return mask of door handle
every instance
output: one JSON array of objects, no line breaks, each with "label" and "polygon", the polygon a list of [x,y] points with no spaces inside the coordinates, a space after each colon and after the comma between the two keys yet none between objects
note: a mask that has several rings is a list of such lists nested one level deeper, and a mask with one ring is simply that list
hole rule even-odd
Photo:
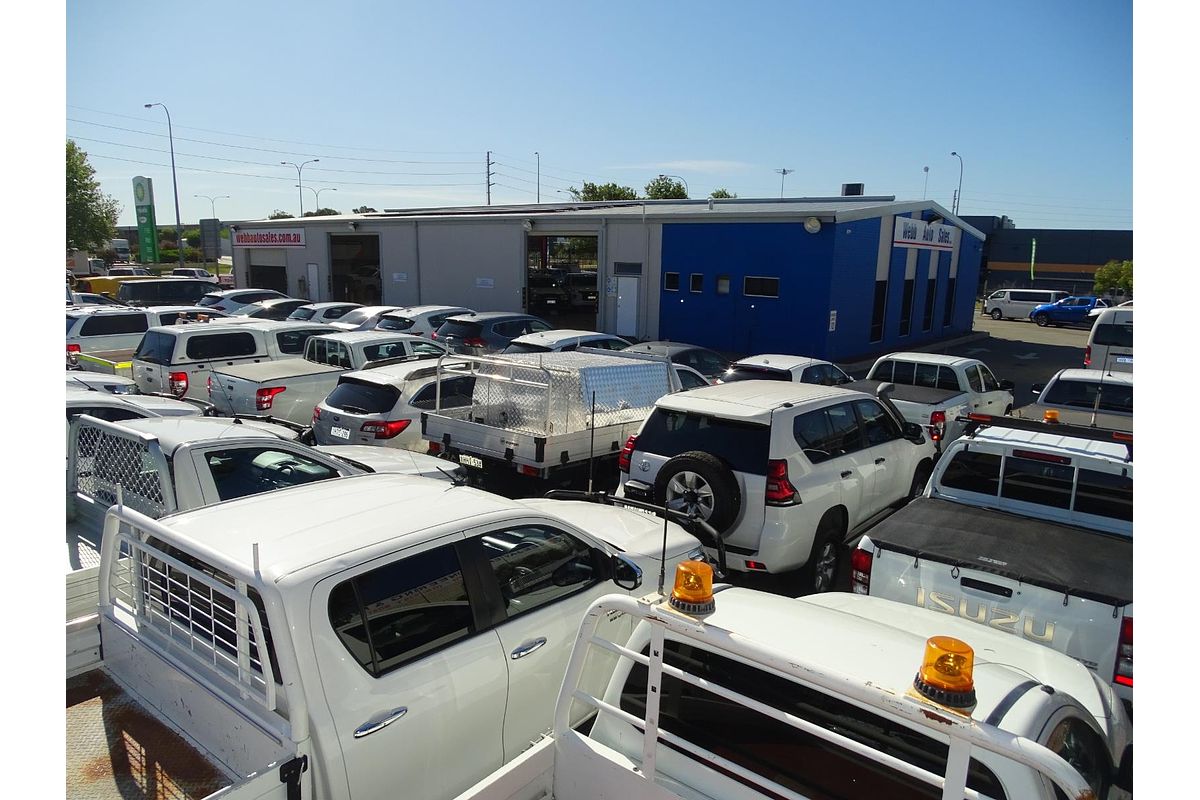
[{"label": "door handle", "polygon": [[516,660],[532,653],[544,646],[548,642],[544,636],[539,638],[523,643],[510,653],[510,659]]},{"label": "door handle", "polygon": [[883,464],[886,460],[886,458],[882,457],[881,457],[874,460],[874,464],[877,465]]},{"label": "door handle", "polygon": [[357,739],[362,738],[384,728],[404,716],[407,712],[407,707],[399,707],[374,718],[359,726],[354,732],[353,737]]},{"label": "door handle", "polygon": [[851,470],[845,470],[840,473],[840,477],[843,478],[848,478],[853,474]]}]

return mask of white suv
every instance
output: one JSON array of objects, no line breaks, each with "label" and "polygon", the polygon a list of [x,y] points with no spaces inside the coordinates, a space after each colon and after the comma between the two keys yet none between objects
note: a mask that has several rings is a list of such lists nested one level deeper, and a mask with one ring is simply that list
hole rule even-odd
[{"label": "white suv", "polygon": [[829,590],[837,573],[847,537],[884,511],[921,493],[931,472],[936,448],[917,425],[905,423],[889,404],[864,393],[835,387],[772,381],[742,381],[665,395],[621,452],[618,495],[663,505],[704,518],[724,539],[728,567],[736,571],[780,574],[799,570],[791,589],[804,593]]}]

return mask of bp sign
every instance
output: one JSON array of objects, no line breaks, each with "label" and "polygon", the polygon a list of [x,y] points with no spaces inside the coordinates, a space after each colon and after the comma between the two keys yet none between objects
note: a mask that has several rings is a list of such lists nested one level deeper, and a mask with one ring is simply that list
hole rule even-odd
[{"label": "bp sign", "polygon": [[142,176],[133,177],[133,186],[135,201],[135,208],[138,225],[139,256],[141,263],[157,263],[159,259],[158,244],[154,207],[152,182],[150,178]]}]

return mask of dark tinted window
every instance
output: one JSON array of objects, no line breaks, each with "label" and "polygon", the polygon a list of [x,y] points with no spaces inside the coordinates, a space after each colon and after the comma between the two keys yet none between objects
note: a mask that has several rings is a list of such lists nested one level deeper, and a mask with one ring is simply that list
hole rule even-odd
[{"label": "dark tinted window", "polygon": [[1001,459],[1001,455],[965,450],[960,450],[953,455],[942,474],[941,481],[943,486],[994,496],[998,495]]},{"label": "dark tinted window", "polygon": [[956,287],[956,278],[950,277],[948,281],[943,311],[942,326],[944,327],[950,324],[954,306],[955,293]]},{"label": "dark tinted window", "polygon": [[977,366],[971,366],[966,370],[966,374],[969,387],[975,392],[980,393],[984,391],[983,384]]},{"label": "dark tinted window", "polygon": [[666,272],[664,275],[664,290],[671,291],[678,291],[680,282],[680,273],[676,272]]},{"label": "dark tinted window", "polygon": [[690,276],[690,291],[694,293],[699,293],[703,291],[704,275],[701,273],[692,273]]},{"label": "dark tinted window", "polygon": [[703,377],[686,370],[679,370],[677,374],[683,389],[685,390],[699,387],[709,385]]},{"label": "dark tinted window", "polygon": [[142,338],[134,357],[139,360],[157,364],[170,364],[176,340],[175,336],[159,331],[148,331]]},{"label": "dark tinted window", "polygon": [[498,582],[508,618],[531,611],[577,593],[594,585],[601,579],[591,548],[563,531],[543,526],[527,526],[486,533],[481,538],[484,552]]},{"label": "dark tinted window", "polygon": [[899,335],[904,336],[909,334],[911,329],[911,319],[912,315],[915,290],[915,279],[906,279],[903,285],[900,322],[899,325]]},{"label": "dark tinted window", "polygon": [[1129,348],[1133,348],[1133,326],[1130,322],[1122,324],[1112,323],[1097,325],[1094,330],[1092,340],[1093,344]]},{"label": "dark tinted window", "polygon": [[207,360],[217,358],[227,358],[249,356],[255,354],[257,346],[254,336],[248,332],[205,334],[193,336],[187,340],[186,349],[186,357],[195,360]]},{"label": "dark tinted window", "polygon": [[876,280],[875,285],[872,315],[869,332],[869,341],[874,342],[881,341],[883,337],[887,291],[887,280]]},{"label": "dark tinted window", "polygon": [[229,450],[211,451],[204,456],[219,497],[223,501],[331,478],[338,477],[337,471],[308,457],[296,453],[269,447],[253,448],[244,447]]},{"label": "dark tinted window", "polygon": [[310,307],[302,306],[291,312],[288,318],[294,320],[306,321],[312,319],[316,313],[316,309]]},{"label": "dark tinted window", "polygon": [[1050,463],[1038,460],[1009,456],[1005,461],[1001,497],[1058,508],[1070,508],[1074,468],[1068,465]]},{"label": "dark tinted window", "polygon": [[379,330],[404,331],[409,329],[413,326],[414,321],[408,318],[395,316],[384,316],[379,321],[376,327]]},{"label": "dark tinted window", "polygon": [[792,376],[790,371],[768,367],[733,365],[719,377],[723,383],[751,380],[765,380],[790,381]]},{"label": "dark tinted window", "polygon": [[[552,352],[549,346],[526,343],[518,343],[514,342],[505,347],[501,352],[506,354],[519,353],[537,353]],[[574,346],[562,348],[565,350],[574,350]]]},{"label": "dark tinted window", "polygon": [[695,369],[702,374],[711,377],[719,376],[728,369],[729,361],[712,351],[696,349],[682,352],[676,356],[672,360],[678,363],[682,363]]},{"label": "dark tinted window", "polygon": [[926,281],[926,287],[925,300],[922,313],[922,331],[930,331],[932,326],[934,306],[936,297],[936,278],[931,278]]},{"label": "dark tinted window", "polygon": [[[441,408],[452,408],[470,405],[472,401],[475,378],[471,376],[447,378],[441,381]],[[409,399],[409,405],[422,410],[432,410],[436,407],[437,395],[437,383],[433,382],[419,390]]]},{"label": "dark tinted window", "polygon": [[195,303],[212,288],[212,283],[207,281],[174,279],[161,281],[142,281],[121,283],[116,296],[119,301],[145,305]]},{"label": "dark tinted window", "polygon": [[774,298],[779,297],[779,279],[771,277],[746,277],[744,281],[743,294],[747,296],[752,296]]},{"label": "dark tinted window", "polygon": [[78,336],[90,336],[111,335],[133,333],[146,331],[149,326],[144,312],[134,314],[98,314],[87,318],[77,332]]},{"label": "dark tinted window", "polygon": [[823,462],[833,457],[840,445],[840,436],[836,441],[828,415],[824,409],[798,415],[793,421],[793,436],[811,462],[815,464]]},{"label": "dark tinted window", "polygon": [[473,618],[456,550],[451,544],[436,549],[408,557],[354,578],[335,587],[329,598],[329,618],[335,634],[358,663],[376,678],[465,638],[474,632]]},{"label": "dark tinted window", "polygon": [[214,306],[220,303],[222,298],[221,296],[215,293],[211,293],[203,296],[197,303],[197,305],[204,307]]},{"label": "dark tinted window", "polygon": [[1075,502],[1075,511],[1131,522],[1133,518],[1133,481],[1131,477],[1085,469],[1080,469],[1078,475]]},{"label": "dark tinted window", "polygon": [[142,418],[150,415],[130,408],[117,408],[102,406],[95,406],[91,407],[66,407],[66,417],[68,421],[85,414],[99,419],[111,422]]},{"label": "dark tinted window", "polygon": [[398,390],[391,386],[362,381],[350,378],[343,378],[325,400],[327,406],[351,413],[366,414],[386,413],[393,408],[400,394]]},{"label": "dark tinted window", "polygon": [[636,450],[670,458],[691,450],[705,451],[723,460],[735,471],[765,475],[769,456],[770,428],[766,426],[702,415],[662,409],[654,409],[638,436]]},{"label": "dark tinted window", "polygon": [[340,319],[350,311],[354,309],[354,306],[339,306],[337,307],[331,307],[326,309],[323,315],[325,319]]},{"label": "dark tinted window", "polygon": [[463,338],[472,338],[479,337],[482,331],[481,323],[473,322],[452,320],[448,320],[438,328],[437,333],[439,337],[452,336]]},{"label": "dark tinted window", "polygon": [[[941,790],[828,741],[768,717],[752,709],[663,672],[662,698],[658,721],[661,728],[805,796],[817,798],[886,798],[899,800],[941,798]],[[869,711],[793,681],[694,646],[667,641],[664,652],[664,662],[711,683],[722,686],[937,775],[945,774],[949,746]],[[623,688],[619,706],[627,712],[644,719],[648,695],[646,666],[635,663]],[[988,768],[971,759],[966,785],[979,792],[999,800],[1006,797],[1001,784]]]},{"label": "dark tinted window", "polygon": [[1119,384],[1111,384],[1103,385],[1099,382],[1076,380],[1060,380],[1054,381],[1041,395],[1038,402],[1044,404],[1069,406],[1090,409],[1095,408],[1098,393],[1100,398],[1098,410],[1133,414],[1133,389],[1131,385]]},{"label": "dark tinted window", "polygon": [[876,400],[860,400],[855,402],[855,407],[860,416],[867,447],[879,445],[901,438],[902,433],[899,425]]},{"label": "dark tinted window", "polygon": [[308,339],[318,333],[311,330],[289,330],[276,333],[276,343],[281,353],[292,355],[303,355]]}]

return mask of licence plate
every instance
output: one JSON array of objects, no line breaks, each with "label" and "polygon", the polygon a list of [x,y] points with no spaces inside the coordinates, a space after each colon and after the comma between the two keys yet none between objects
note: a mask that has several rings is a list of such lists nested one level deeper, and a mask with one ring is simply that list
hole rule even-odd
[{"label": "licence plate", "polygon": [[330,430],[331,436],[341,438],[346,440],[350,440],[350,429],[336,426],[332,426]]},{"label": "licence plate", "polygon": [[459,454],[458,461],[461,465],[478,469],[483,469],[483,462],[481,458],[466,454]]},{"label": "licence plate", "polygon": [[1125,364],[1133,364],[1133,356],[1118,356],[1116,359],[1116,363]]},{"label": "licence plate", "polygon": [[551,299],[549,299],[545,301],[547,305],[551,304],[555,304],[557,300]]}]

